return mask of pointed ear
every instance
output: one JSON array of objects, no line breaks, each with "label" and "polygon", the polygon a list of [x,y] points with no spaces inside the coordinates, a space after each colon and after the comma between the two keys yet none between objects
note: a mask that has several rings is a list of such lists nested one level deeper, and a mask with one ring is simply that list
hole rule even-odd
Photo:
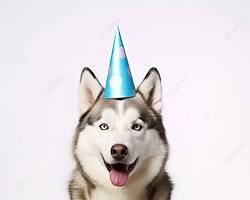
[{"label": "pointed ear", "polygon": [[94,74],[89,68],[84,68],[82,71],[80,81],[80,104],[80,115],[81,115],[87,111],[95,102],[101,93],[103,89],[103,88]]},{"label": "pointed ear", "polygon": [[138,86],[137,91],[142,94],[143,97],[148,105],[152,108],[158,113],[160,114],[162,109],[162,90],[160,74],[156,68],[151,68],[140,85]]}]

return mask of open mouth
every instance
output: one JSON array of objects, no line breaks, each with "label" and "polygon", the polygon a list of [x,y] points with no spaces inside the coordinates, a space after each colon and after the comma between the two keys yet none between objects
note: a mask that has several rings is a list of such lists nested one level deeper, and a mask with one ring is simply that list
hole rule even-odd
[{"label": "open mouth", "polygon": [[125,185],[128,181],[129,174],[131,173],[135,166],[137,162],[138,158],[131,164],[122,163],[118,163],[110,164],[106,162],[102,155],[101,154],[104,163],[106,167],[109,172],[110,178],[111,183],[116,186],[118,186],[120,187]]}]

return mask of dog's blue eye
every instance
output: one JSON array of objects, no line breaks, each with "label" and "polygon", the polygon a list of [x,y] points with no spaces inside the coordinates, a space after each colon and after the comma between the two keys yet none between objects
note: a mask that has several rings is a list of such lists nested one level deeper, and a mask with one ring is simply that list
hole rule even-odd
[{"label": "dog's blue eye", "polygon": [[102,130],[108,130],[109,127],[108,124],[104,123],[103,122],[100,126],[99,124],[99,128]]},{"label": "dog's blue eye", "polygon": [[132,125],[132,129],[136,131],[140,131],[142,128],[143,127],[139,124],[136,123]]}]

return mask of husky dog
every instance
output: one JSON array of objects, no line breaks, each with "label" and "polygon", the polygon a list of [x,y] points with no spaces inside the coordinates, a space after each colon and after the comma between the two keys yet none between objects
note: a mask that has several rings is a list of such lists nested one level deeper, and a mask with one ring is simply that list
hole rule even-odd
[{"label": "husky dog", "polygon": [[172,188],[172,184],[168,175],[164,170],[168,155],[168,145],[161,116],[162,102],[162,90],[160,76],[156,68],[151,68],[142,82],[136,90],[136,94],[133,98],[117,99],[105,99],[103,96],[103,88],[93,73],[89,68],[84,68],[81,75],[80,86],[80,118],[76,131],[73,144],[73,152],[76,163],[76,168],[69,186],[69,191],[71,200],[170,200]]}]

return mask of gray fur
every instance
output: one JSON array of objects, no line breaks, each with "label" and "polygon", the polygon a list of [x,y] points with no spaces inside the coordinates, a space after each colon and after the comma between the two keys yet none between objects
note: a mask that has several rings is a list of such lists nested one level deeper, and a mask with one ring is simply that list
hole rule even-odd
[{"label": "gray fur", "polygon": [[[149,128],[153,128],[156,130],[159,137],[163,142],[168,150],[168,144],[165,132],[165,129],[162,123],[162,119],[161,114],[158,113],[152,108],[150,99],[146,99],[140,91],[141,90],[137,89],[137,94],[135,98],[105,100],[103,97],[103,90],[100,91],[100,93],[92,106],[84,113],[80,116],[78,124],[76,130],[73,143],[73,152],[74,158],[76,162],[76,168],[73,174],[72,180],[70,181],[69,186],[70,200],[91,200],[91,194],[95,191],[97,186],[95,182],[88,176],[78,158],[76,152],[75,152],[79,136],[84,129],[87,124],[90,125],[99,119],[101,110],[108,107],[116,111],[116,104],[123,100],[125,109],[132,107],[134,107],[139,110],[140,115],[141,114],[140,118],[147,123]],[[163,160],[161,166],[159,166],[159,171],[158,175],[154,177],[145,189],[146,195],[147,200],[170,200],[173,186],[167,173],[164,168],[168,157],[168,152],[166,152]],[[153,71],[159,74],[157,70],[153,67],[146,76],[145,80]],[[155,92],[153,87],[150,96]],[[94,78],[96,78],[89,68],[88,70],[92,73]]]}]

